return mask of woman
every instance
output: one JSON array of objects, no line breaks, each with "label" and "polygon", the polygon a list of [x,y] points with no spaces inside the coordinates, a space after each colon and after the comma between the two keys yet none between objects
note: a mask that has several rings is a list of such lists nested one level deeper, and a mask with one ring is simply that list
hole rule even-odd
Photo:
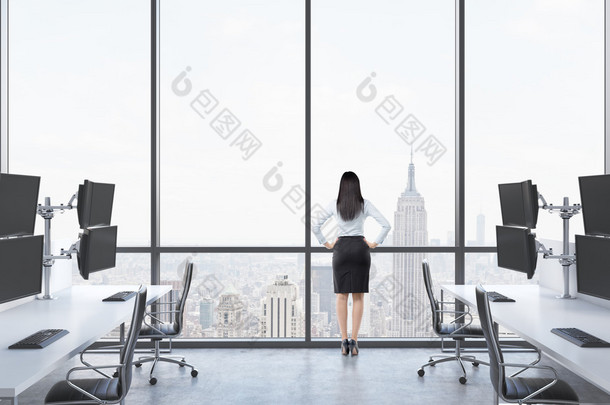
[{"label": "woman", "polygon": [[[359,354],[358,341],[358,333],[362,318],[364,302],[364,294],[369,292],[370,250],[382,243],[390,229],[390,225],[386,218],[367,200],[362,198],[359,179],[355,173],[349,171],[344,173],[341,179],[337,200],[330,203],[324,212],[312,221],[312,230],[319,242],[329,249],[333,249],[333,256],[332,260],[334,289],[336,296],[336,303],[337,317],[341,333],[341,351],[343,355],[347,355],[351,352],[352,356]],[[374,242],[367,241],[363,234],[365,218],[370,215],[383,227]],[[328,242],[321,232],[321,227],[331,216],[335,217],[339,227],[339,237],[333,242]],[[352,314],[352,339],[348,341],[347,326],[347,311],[348,297],[352,294],[353,307]]]}]

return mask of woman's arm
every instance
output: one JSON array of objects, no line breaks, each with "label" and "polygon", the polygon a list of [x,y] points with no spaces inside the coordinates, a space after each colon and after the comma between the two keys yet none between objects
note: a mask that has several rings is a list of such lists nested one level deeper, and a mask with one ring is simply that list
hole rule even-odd
[{"label": "woman's arm", "polygon": [[391,227],[389,222],[371,202],[367,200],[366,209],[366,215],[374,218],[379,224],[382,228],[380,232],[374,242],[370,242],[366,241],[370,248],[374,248],[383,242],[389,232]]},{"label": "woman's arm", "polygon": [[333,206],[334,202],[330,202],[324,210],[314,217],[312,215],[311,225],[311,229],[314,234],[319,242],[329,249],[333,248],[335,242],[329,243],[326,239],[321,231],[321,228],[324,224],[333,214]]}]

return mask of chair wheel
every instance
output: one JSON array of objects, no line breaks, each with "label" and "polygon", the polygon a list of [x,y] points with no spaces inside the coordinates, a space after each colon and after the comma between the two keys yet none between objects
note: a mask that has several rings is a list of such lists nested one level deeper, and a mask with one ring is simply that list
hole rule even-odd
[{"label": "chair wheel", "polygon": [[191,376],[193,377],[197,377],[198,373],[198,370],[194,369],[191,372]]},{"label": "chair wheel", "polygon": [[474,362],[471,364],[475,367],[478,367],[479,365],[479,363],[478,362]]},{"label": "chair wheel", "polygon": [[117,378],[119,375],[118,371],[115,371],[113,374],[113,378]]},{"label": "chair wheel", "polygon": [[136,368],[138,368],[142,367],[142,363],[136,363],[134,364]]},{"label": "chair wheel", "polygon": [[149,380],[150,385],[155,385],[157,383],[157,379],[154,377],[153,377],[150,379]]},{"label": "chair wheel", "polygon": [[459,382],[462,384],[466,384],[467,380],[466,378],[462,376],[462,377],[459,378]]},{"label": "chair wheel", "polygon": [[181,367],[181,368],[185,367],[184,360],[184,358],[181,363],[180,362],[179,367]]},{"label": "chair wheel", "polygon": [[425,372],[423,368],[419,368],[417,372],[420,377],[424,376]]}]

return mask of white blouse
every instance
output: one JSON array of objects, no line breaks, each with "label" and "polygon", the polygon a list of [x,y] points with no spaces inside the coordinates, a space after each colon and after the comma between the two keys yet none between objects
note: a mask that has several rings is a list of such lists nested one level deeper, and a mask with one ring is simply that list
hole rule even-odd
[{"label": "white blouse", "polygon": [[364,232],[364,225],[365,219],[369,216],[373,217],[382,227],[381,231],[375,240],[376,244],[381,244],[385,239],[391,228],[390,224],[387,219],[383,216],[371,202],[365,199],[364,204],[363,211],[351,221],[344,221],[337,212],[337,201],[335,200],[328,204],[324,211],[315,217],[312,217],[312,231],[321,245],[328,242],[321,231],[321,228],[327,220],[333,216],[336,218],[340,231],[338,236],[363,236]]}]

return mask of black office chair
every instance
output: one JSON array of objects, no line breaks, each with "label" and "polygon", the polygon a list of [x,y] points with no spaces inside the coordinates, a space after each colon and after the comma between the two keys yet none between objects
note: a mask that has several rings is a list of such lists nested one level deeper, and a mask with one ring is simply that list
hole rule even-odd
[{"label": "black office chair", "polygon": [[[177,302],[162,303],[156,305],[172,305],[174,309],[146,313],[146,317],[151,319],[150,324],[145,320],[139,335],[139,339],[150,339],[154,344],[154,356],[141,357],[133,363],[137,367],[141,367],[142,363],[153,362],[149,376],[149,383],[152,385],[156,384],[157,380],[153,375],[156,364],[160,361],[173,363],[183,367],[187,367],[191,368],[191,376],[195,378],[198,374],[197,369],[192,365],[185,362],[184,356],[160,356],[160,342],[165,339],[177,338],[181,333],[184,323],[184,319],[183,314],[193,275],[193,263],[188,259],[186,263],[183,279],[183,289]],[[164,314],[170,314],[173,318],[173,322],[167,323],[162,321],[157,317]]]},{"label": "black office chair", "polygon": [[[460,376],[459,381],[462,385],[467,382],[467,376],[463,360],[471,362],[473,366],[478,367],[479,364],[490,365],[470,355],[462,355],[461,342],[466,338],[484,338],[483,332],[480,326],[476,325],[472,325],[472,317],[468,305],[464,304],[465,310],[461,311],[445,309],[444,305],[455,305],[455,301],[437,301],[433,294],[432,282],[428,260],[423,260],[422,264],[423,278],[427,294],[430,302],[432,313],[432,321],[433,329],[436,335],[442,338],[452,338],[455,342],[455,354],[450,356],[446,355],[439,355],[431,356],[426,364],[422,365],[418,371],[418,376],[424,376],[425,372],[424,368],[430,366],[445,362],[456,361],[460,366],[462,370],[462,376]],[[442,323],[442,317],[444,314],[455,315],[455,319],[449,323]]]},{"label": "black office chair", "polygon": [[[556,371],[550,366],[536,365],[540,358],[529,364],[505,363],[498,339],[496,328],[492,319],[487,292],[478,284],[476,292],[477,307],[481,324],[487,345],[490,358],[490,377],[496,394],[495,403],[498,404],[499,398],[506,402],[522,404],[579,404],[578,396],[566,382],[558,379]],[[539,369],[551,371],[555,378],[525,377],[516,377],[527,369]],[[522,368],[508,377],[505,373],[507,368]]]},{"label": "black office chair", "polygon": [[[119,403],[123,404],[132,380],[132,361],[138,336],[143,320],[146,307],[146,299],[147,291],[145,286],[140,286],[135,299],[134,308],[131,323],[125,344],[121,346],[121,351],[119,364],[98,366],[87,365],[70,369],[65,380],[57,383],[51,388],[45,399],[45,404],[61,405],[88,404],[112,404]],[[77,371],[94,371],[101,374],[104,378],[70,379],[71,374]],[[114,369],[116,377],[105,374],[101,369]]]}]

